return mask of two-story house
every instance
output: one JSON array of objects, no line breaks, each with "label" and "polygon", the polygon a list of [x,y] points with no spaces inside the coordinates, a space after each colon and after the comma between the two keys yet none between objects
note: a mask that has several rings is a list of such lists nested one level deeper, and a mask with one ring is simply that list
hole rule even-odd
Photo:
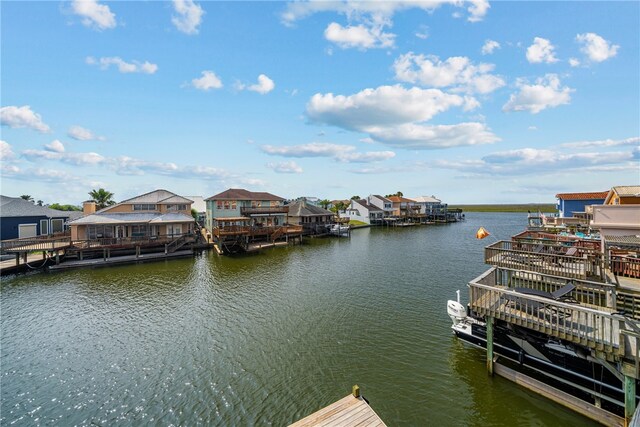
[{"label": "two-story house", "polygon": [[367,203],[367,200],[361,199],[359,200],[351,200],[348,212],[350,219],[354,219],[370,225],[377,224],[381,224],[384,218],[384,211],[376,206]]},{"label": "two-story house", "polygon": [[195,226],[195,221],[191,214],[192,201],[169,191],[160,189],[125,200],[112,206],[107,207],[96,212],[95,202],[85,202],[83,206],[85,216],[69,223],[72,240],[117,239],[135,239],[139,240],[148,239],[170,239],[193,233]]},{"label": "two-story house", "polygon": [[387,198],[379,195],[370,195],[367,199],[368,204],[376,207],[382,210],[385,218],[388,217],[393,216],[393,202]]}]

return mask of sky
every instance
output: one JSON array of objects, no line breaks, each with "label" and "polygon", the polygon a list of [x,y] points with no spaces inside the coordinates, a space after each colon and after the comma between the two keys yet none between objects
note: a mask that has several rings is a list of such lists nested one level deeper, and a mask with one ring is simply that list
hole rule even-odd
[{"label": "sky", "polygon": [[186,196],[209,197],[230,188],[269,192],[285,198],[312,197],[335,199],[401,192],[406,196],[434,196],[450,204],[514,203],[554,203],[556,193],[605,191],[616,185],[640,185],[640,2],[411,1],[312,2],[125,1],[1,1],[0,137],[1,193],[8,196],[29,195],[44,202],[80,205],[94,188],[106,188],[118,201],[161,188]]}]

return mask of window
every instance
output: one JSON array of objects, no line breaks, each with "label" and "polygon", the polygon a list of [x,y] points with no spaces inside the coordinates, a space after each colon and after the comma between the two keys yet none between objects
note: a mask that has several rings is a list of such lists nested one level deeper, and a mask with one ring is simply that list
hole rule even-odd
[{"label": "window", "polygon": [[216,203],[216,207],[218,210],[222,210],[223,208],[223,202],[221,201],[217,201]]},{"label": "window", "polygon": [[231,201],[231,209],[236,210],[237,208],[237,201],[233,200],[235,201]]},{"label": "window", "polygon": [[131,228],[131,236],[134,237],[144,237],[148,236],[148,225],[132,225]]},{"label": "window", "polygon": [[187,210],[187,205],[185,204],[170,204],[168,205],[167,206],[167,211],[183,211]]},{"label": "window", "polygon": [[58,233],[63,231],[64,227],[64,220],[62,219],[52,219],[51,221],[52,229],[52,233]]},{"label": "window", "polygon": [[156,205],[154,204],[133,204],[133,210],[136,211],[155,211],[156,209]]},{"label": "window", "polygon": [[49,229],[48,224],[49,226],[48,220],[44,219],[46,220],[40,220],[40,234],[43,235],[48,235],[49,233]]},{"label": "window", "polygon": [[229,201],[224,201],[224,208],[225,210],[229,210],[231,206]]}]

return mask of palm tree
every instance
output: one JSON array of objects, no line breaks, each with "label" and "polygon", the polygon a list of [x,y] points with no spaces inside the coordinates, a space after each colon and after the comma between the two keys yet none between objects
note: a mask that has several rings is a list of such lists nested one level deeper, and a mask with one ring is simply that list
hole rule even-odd
[{"label": "palm tree", "polygon": [[332,202],[327,199],[323,199],[318,202],[321,207],[325,209],[327,209],[327,208],[331,203]]},{"label": "palm tree", "polygon": [[33,203],[34,201],[33,197],[30,195],[21,195],[20,198],[22,199]]},{"label": "palm tree", "polygon": [[115,202],[113,199],[114,194],[102,188],[97,190],[93,190],[87,194],[92,198],[90,199],[96,203],[96,209],[102,209],[108,206],[115,204]]}]

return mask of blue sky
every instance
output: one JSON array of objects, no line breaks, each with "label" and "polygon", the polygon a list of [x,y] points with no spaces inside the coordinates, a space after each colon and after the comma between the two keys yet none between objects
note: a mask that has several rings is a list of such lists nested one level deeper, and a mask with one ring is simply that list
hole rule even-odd
[{"label": "blue sky", "polygon": [[504,203],[553,202],[555,193],[608,190],[611,186],[640,184],[640,2],[490,2],[482,1],[313,2],[73,1],[20,2],[2,1],[1,150],[1,193],[10,196],[28,194],[47,203],[82,203],[91,189],[103,187],[113,192],[119,201],[160,187],[184,195],[210,196],[231,187],[270,192],[286,198],[309,196],[332,199],[401,192],[408,196],[433,195],[448,203]]}]

